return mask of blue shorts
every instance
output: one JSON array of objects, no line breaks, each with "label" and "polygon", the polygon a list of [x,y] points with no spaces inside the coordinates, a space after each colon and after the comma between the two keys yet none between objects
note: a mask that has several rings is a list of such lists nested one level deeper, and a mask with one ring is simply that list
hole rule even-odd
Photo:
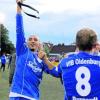
[{"label": "blue shorts", "polygon": [[22,97],[10,97],[9,100],[29,100],[31,99],[27,99]]}]

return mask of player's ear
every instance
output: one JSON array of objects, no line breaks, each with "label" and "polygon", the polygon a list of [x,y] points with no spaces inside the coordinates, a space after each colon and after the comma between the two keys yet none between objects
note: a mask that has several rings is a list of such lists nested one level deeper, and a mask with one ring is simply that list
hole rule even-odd
[{"label": "player's ear", "polygon": [[29,40],[27,38],[26,45],[29,46]]},{"label": "player's ear", "polygon": [[96,47],[99,51],[100,49],[100,43],[98,41],[96,44]]}]

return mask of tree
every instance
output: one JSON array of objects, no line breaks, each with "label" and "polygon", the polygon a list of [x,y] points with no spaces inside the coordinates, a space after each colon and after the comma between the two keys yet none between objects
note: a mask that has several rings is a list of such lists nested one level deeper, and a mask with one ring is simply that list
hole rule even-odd
[{"label": "tree", "polygon": [[0,46],[1,50],[1,54],[4,52],[10,54],[15,50],[14,46],[11,41],[10,41],[8,36],[9,32],[6,27],[2,24],[0,24],[0,42],[1,40]]},{"label": "tree", "polygon": [[46,51],[47,57],[49,54],[51,49],[50,48],[49,43],[44,43],[43,46],[45,53]]}]

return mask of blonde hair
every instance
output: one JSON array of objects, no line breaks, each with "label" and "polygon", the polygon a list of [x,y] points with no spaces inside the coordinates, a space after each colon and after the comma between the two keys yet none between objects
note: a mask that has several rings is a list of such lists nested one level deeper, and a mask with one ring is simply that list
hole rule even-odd
[{"label": "blonde hair", "polygon": [[83,50],[83,51],[87,50],[91,50],[94,45],[96,45],[97,41],[97,36],[95,31],[89,28],[84,28],[82,29],[77,32],[76,39],[76,44],[79,49],[79,50]]}]

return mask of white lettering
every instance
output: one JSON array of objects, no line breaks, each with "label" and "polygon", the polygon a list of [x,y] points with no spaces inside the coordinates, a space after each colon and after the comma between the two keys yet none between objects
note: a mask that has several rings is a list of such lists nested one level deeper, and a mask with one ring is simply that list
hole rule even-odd
[{"label": "white lettering", "polygon": [[71,60],[67,62],[66,61],[66,66],[69,67],[73,66],[74,64],[78,65],[79,64],[91,64],[98,65],[100,68],[100,60],[96,60],[89,58],[91,59],[84,60],[86,59],[79,59]]},{"label": "white lettering", "polygon": [[31,69],[35,72],[41,72],[42,70],[42,69],[38,67],[36,62],[29,61],[27,64],[30,68],[33,68]]},{"label": "white lettering", "polygon": [[67,67],[75,65],[74,64],[74,60],[71,60],[67,62],[66,65]]},{"label": "white lettering", "polygon": [[78,98],[74,96],[73,95],[72,100],[98,100],[98,97],[88,98]]},{"label": "white lettering", "polygon": [[94,60],[90,58],[91,59],[84,60],[86,59],[77,59],[75,60],[75,64],[92,64],[99,65],[100,67],[100,60]]}]

